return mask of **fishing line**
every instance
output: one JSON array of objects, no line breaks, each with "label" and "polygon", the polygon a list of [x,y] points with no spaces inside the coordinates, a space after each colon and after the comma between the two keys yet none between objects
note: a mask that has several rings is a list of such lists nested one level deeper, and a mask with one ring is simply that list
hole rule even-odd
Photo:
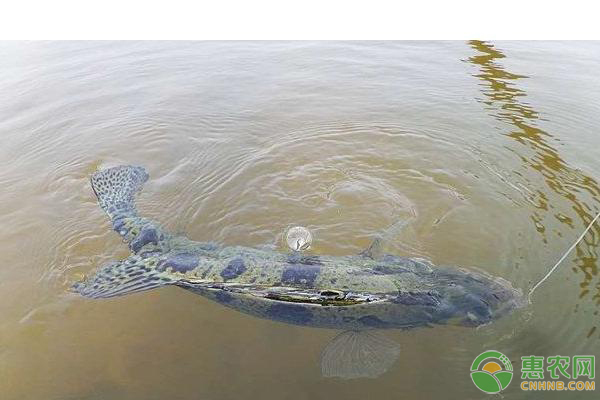
[{"label": "fishing line", "polygon": [[574,248],[578,245],[600,216],[599,212],[595,217],[589,224],[580,236],[570,247],[556,263],[548,272],[545,276],[541,279],[529,290],[528,297],[530,304],[531,302],[531,297],[535,290],[556,270],[561,263]]}]

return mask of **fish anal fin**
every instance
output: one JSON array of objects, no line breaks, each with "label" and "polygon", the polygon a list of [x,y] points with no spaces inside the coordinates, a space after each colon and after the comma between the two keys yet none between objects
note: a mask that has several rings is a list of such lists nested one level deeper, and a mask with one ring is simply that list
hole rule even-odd
[{"label": "fish anal fin", "polygon": [[400,353],[400,345],[376,331],[344,331],[331,340],[321,354],[321,368],[323,377],[337,377],[345,379],[362,378],[375,378],[386,372],[396,361]]}]

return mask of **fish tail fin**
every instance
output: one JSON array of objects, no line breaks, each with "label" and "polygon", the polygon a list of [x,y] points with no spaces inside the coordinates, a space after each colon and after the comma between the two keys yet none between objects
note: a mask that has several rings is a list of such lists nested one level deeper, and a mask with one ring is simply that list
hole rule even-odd
[{"label": "fish tail fin", "polygon": [[135,194],[139,192],[148,178],[148,174],[143,167],[126,165],[114,167],[98,171],[93,174],[91,178],[91,184],[100,206],[112,219],[116,215],[131,214],[135,214],[136,210],[135,205]]},{"label": "fish tail fin", "polygon": [[124,260],[109,263],[100,268],[94,275],[80,282],[75,283],[72,288],[76,292],[88,298],[109,298],[152,289],[172,284],[176,282],[169,274],[156,268],[159,261],[157,257],[151,257],[143,258],[139,256],[132,256]]}]

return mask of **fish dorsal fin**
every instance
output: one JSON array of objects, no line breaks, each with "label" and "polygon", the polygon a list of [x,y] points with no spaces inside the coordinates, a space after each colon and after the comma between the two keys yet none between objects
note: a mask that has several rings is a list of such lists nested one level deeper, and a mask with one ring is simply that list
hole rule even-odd
[{"label": "fish dorsal fin", "polygon": [[156,267],[159,261],[159,257],[151,257],[143,258],[139,256],[132,256],[127,259],[110,263],[100,268],[94,275],[83,281],[77,283],[73,286],[73,290],[86,297],[93,298],[106,298],[118,296],[151,289],[166,285],[173,284],[175,281],[167,272],[159,271]]},{"label": "fish dorsal fin", "polygon": [[382,238],[380,237],[376,237],[367,248],[360,252],[359,255],[365,257],[373,259],[376,259],[381,255],[382,251]]},{"label": "fish dorsal fin", "polygon": [[389,226],[375,237],[371,243],[366,249],[359,253],[359,255],[373,259],[379,258],[382,254],[382,250],[384,245],[400,233],[409,223],[413,221],[414,216],[405,219],[396,221],[396,222]]},{"label": "fish dorsal fin", "polygon": [[323,377],[337,377],[345,379],[362,378],[375,378],[386,372],[398,358],[400,351],[400,346],[380,333],[373,331],[344,331],[331,340],[321,354],[321,368]]}]

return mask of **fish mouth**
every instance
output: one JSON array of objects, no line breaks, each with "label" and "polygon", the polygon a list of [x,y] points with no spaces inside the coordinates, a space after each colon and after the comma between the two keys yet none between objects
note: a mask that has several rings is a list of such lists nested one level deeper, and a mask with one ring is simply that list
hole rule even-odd
[{"label": "fish mouth", "polygon": [[[386,301],[389,296],[384,294],[361,293],[332,289],[318,289],[302,288],[279,286],[264,286],[247,284],[212,283],[200,285],[206,289],[253,296],[267,300],[325,306],[350,306],[368,303],[374,303]],[[198,286],[197,282],[192,285]]]}]

